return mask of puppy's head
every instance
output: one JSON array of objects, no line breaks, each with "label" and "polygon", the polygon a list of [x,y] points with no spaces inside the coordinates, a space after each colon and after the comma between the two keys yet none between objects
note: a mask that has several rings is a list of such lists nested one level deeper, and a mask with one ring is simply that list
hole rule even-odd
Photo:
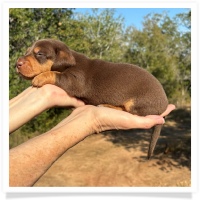
[{"label": "puppy's head", "polygon": [[32,46],[28,48],[26,54],[18,59],[16,64],[16,68],[17,72],[21,74],[23,77],[28,78],[32,78],[37,75],[43,72],[50,71],[57,71],[61,72],[65,70],[67,68],[71,66],[75,65],[75,60],[69,48],[63,43],[57,40],[49,39],[45,39],[43,40],[39,40],[35,42]]}]

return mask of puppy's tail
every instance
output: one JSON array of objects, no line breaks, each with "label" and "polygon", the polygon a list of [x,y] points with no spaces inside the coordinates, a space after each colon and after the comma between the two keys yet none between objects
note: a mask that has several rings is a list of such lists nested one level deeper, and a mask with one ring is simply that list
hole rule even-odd
[{"label": "puppy's tail", "polygon": [[150,159],[151,155],[152,155],[158,139],[160,135],[161,130],[163,125],[157,125],[153,127],[153,131],[151,137],[150,143],[149,146],[148,155],[148,159]]}]

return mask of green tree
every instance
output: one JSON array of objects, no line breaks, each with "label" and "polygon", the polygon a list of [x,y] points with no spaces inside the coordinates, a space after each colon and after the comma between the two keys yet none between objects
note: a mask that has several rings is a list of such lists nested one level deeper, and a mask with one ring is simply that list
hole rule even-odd
[{"label": "green tree", "polygon": [[179,14],[175,17],[176,21],[179,25],[183,31],[181,31],[180,41],[179,50],[179,57],[178,61],[179,67],[179,72],[177,76],[177,79],[179,83],[179,93],[181,93],[181,100],[180,104],[184,104],[184,102],[188,99],[188,95],[191,96],[191,11],[188,12]]},{"label": "green tree", "polygon": [[93,9],[92,8],[91,13],[82,14],[78,14],[77,19],[83,23],[84,24],[84,28],[85,40],[88,44],[89,47],[85,53],[92,58],[96,58],[103,59],[111,61],[121,61],[123,57],[122,47],[123,45],[123,29],[124,21],[123,17],[119,16],[115,16],[115,9]]}]

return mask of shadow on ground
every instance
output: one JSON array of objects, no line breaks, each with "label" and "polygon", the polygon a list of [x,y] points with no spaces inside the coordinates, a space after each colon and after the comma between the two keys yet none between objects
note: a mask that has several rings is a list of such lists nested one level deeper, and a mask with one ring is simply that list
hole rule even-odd
[{"label": "shadow on ground", "polygon": [[[186,108],[182,109],[178,109],[174,110],[171,114],[167,116],[165,125],[162,130],[161,135],[158,141],[155,149],[154,154],[151,159],[157,160],[155,165],[160,165],[160,170],[165,170],[165,165],[167,168],[174,167],[180,168],[183,167],[188,167],[191,171],[191,113],[190,108]],[[122,146],[128,151],[135,150],[133,149],[139,148],[143,152],[147,154],[148,150],[148,145],[150,140],[151,134],[151,130],[145,130],[133,129],[135,130],[121,131],[109,131],[101,134],[105,135],[106,140],[110,141],[114,144],[118,146]],[[145,156],[138,157],[133,157],[133,159],[137,159],[141,162],[145,162],[148,158]]]}]

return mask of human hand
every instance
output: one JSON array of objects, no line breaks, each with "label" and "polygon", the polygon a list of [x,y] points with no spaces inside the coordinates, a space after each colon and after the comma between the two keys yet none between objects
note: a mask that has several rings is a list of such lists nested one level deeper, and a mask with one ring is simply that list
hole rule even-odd
[{"label": "human hand", "polygon": [[79,107],[85,105],[82,101],[74,97],[69,96],[64,90],[54,85],[48,84],[47,84],[37,89],[41,89],[41,93],[45,96],[48,104],[48,107],[60,106],[67,107],[71,106],[74,107]]},{"label": "human hand", "polygon": [[85,136],[92,134],[96,132],[100,132],[108,130],[117,129],[115,130],[122,129],[126,130],[128,129],[139,128],[144,129],[148,129],[158,124],[164,124],[164,116],[168,115],[171,111],[175,109],[174,105],[170,104],[162,115],[157,115],[139,116],[130,114],[130,113],[106,107],[97,107],[89,105],[80,107],[76,109],[72,112],[70,116],[69,116],[52,129],[53,130],[65,128],[65,125],[69,123],[73,123],[73,122],[80,125],[77,128],[77,133],[79,128],[79,127],[83,130],[81,132],[85,129]]},{"label": "human hand", "polygon": [[164,124],[165,122],[164,117],[170,113],[171,111],[175,109],[175,105],[169,104],[165,112],[159,116],[160,115],[155,115],[141,116],[133,115],[127,112],[111,109],[111,110],[104,107],[103,106],[101,110],[95,111],[99,113],[94,115],[97,116],[96,118],[96,122],[95,129],[98,133],[99,132],[106,130],[115,129],[131,129],[135,128],[148,129],[158,124]]},{"label": "human hand", "polygon": [[54,85],[48,84],[47,84],[42,87],[38,88],[34,87],[31,86],[9,101],[10,107],[17,104],[21,103],[24,104],[24,101],[32,103],[34,103],[35,100],[43,102],[47,108],[53,107],[56,106],[70,106],[77,107],[85,105],[82,101],[70,96],[62,89]]}]

